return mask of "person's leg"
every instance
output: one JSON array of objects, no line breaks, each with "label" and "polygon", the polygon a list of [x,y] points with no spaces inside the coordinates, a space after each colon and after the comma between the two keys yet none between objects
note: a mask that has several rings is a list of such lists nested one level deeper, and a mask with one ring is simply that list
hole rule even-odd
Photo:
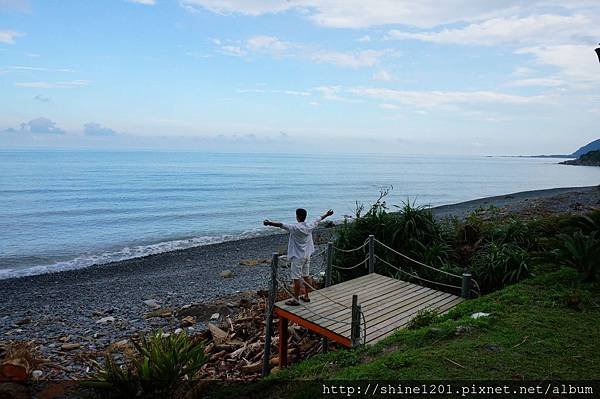
[{"label": "person's leg", "polygon": [[301,293],[302,283],[302,271],[300,261],[296,258],[292,258],[290,261],[290,268],[291,276],[293,283],[293,298],[287,301],[286,300],[286,304],[294,306],[299,304],[298,299]]},{"label": "person's leg", "polygon": [[304,296],[301,298],[306,302],[310,302],[309,295],[310,290],[311,292],[312,280],[310,276],[310,258],[306,258],[308,259],[303,259],[302,266],[302,270],[303,286],[305,287],[304,292]]}]

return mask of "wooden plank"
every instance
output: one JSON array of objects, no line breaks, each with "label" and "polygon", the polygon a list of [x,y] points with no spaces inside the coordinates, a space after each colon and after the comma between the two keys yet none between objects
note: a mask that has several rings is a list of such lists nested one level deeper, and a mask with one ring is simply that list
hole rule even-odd
[{"label": "wooden plank", "polygon": [[342,336],[331,331],[316,324],[301,318],[276,306],[274,308],[274,312],[278,317],[282,317],[294,322],[329,339],[330,340],[338,343],[344,346],[348,347],[352,346],[349,338]]},{"label": "wooden plank", "polygon": [[[350,318],[348,312],[350,307],[344,307],[337,304],[332,304],[328,307],[322,307],[315,309],[307,305],[304,309],[292,312],[299,316],[307,318],[312,321],[319,322],[318,314],[322,314],[330,318],[337,319],[341,318],[345,320]],[[359,294],[359,301],[364,309],[368,309],[374,306],[377,306],[377,301],[381,301],[382,298],[393,297],[399,295],[399,292],[406,292],[420,288],[417,286],[405,285],[401,285],[399,289],[395,285],[386,289],[389,291],[382,292],[372,291],[367,293]],[[325,319],[322,323],[329,324],[334,323]],[[349,296],[348,299],[351,300]]]},{"label": "wooden plank", "polygon": [[[417,314],[419,310],[429,308],[436,309],[446,303],[451,301],[457,297],[455,296],[444,295],[440,295],[435,297],[430,297],[427,301],[423,302],[417,306],[412,308],[409,310],[402,311],[405,317],[412,318]],[[398,320],[402,318],[400,313],[393,316],[394,317],[384,319],[374,323],[373,325],[376,326],[376,330],[384,329],[387,325],[395,323]]]},{"label": "wooden plank", "polygon": [[444,311],[463,301],[463,298],[454,296],[454,298],[448,297],[434,304],[430,304],[426,303],[416,308],[411,312],[408,312],[392,320],[384,325],[379,326],[374,330],[370,330],[367,326],[367,342],[370,342],[379,338],[382,337],[388,336],[396,330],[406,326],[411,319],[416,315],[418,311],[432,305],[432,308],[439,309]]},{"label": "wooden plank", "polygon": [[[380,331],[379,335],[371,334],[368,330],[367,339],[367,344],[374,344],[385,338],[390,335],[394,332],[399,329],[405,328],[412,317],[408,317],[405,321],[394,326],[390,326],[384,330]],[[463,298],[458,297],[453,300],[445,304],[438,308],[441,314],[448,312],[451,309],[465,300]],[[414,317],[414,313],[412,316]]]},{"label": "wooden plank", "polygon": [[[424,296],[428,294],[439,293],[439,292],[426,287],[405,283],[405,288],[401,289],[397,292],[392,291],[378,297],[379,293],[373,292],[368,295],[375,295],[366,301],[359,300],[366,318],[372,317],[373,312],[373,308],[380,307],[384,309],[398,302],[406,301],[412,298],[416,295]],[[301,316],[306,318],[316,323],[322,324],[325,327],[333,329],[346,324],[350,321],[351,315],[346,308],[337,307],[328,309],[321,309],[320,312],[328,318],[321,318],[316,314],[309,311],[303,312]],[[380,303],[382,300],[386,300],[385,306],[383,308]],[[338,323],[327,319],[335,319],[339,321]],[[337,323],[338,327],[332,327]],[[363,294],[362,298],[366,297]]]},{"label": "wooden plank", "polygon": [[[413,285],[408,287],[402,291],[397,293],[393,291],[381,296],[376,296],[364,302],[359,300],[363,308],[363,312],[367,318],[380,308],[385,307],[383,303],[389,305],[399,301],[404,301],[412,298],[417,295],[421,296],[429,292],[423,287]],[[341,315],[336,314],[337,317],[332,317],[337,319],[342,318],[345,318]],[[331,323],[327,323],[325,324],[331,325]]]},{"label": "wooden plank", "polygon": [[[315,310],[321,307],[328,307],[335,303],[330,300],[332,299],[338,302],[342,302],[353,292],[358,292],[351,287],[339,287],[340,291],[333,294],[327,291],[329,287],[326,289],[315,291],[311,295],[311,308],[315,309]],[[366,290],[379,285],[383,282],[390,283],[380,278],[386,279],[381,275],[377,280],[369,281],[365,281],[361,288]],[[275,303],[276,305],[291,312],[296,313],[299,308],[295,306],[285,305],[286,300]],[[327,294],[327,298],[323,296]],[[360,291],[358,291],[360,296]]]},{"label": "wooden plank", "polygon": [[[329,297],[334,298],[340,294],[344,294],[356,287],[363,286],[369,286],[375,284],[383,278],[386,278],[383,276],[374,274],[372,275],[368,275],[362,276],[356,279],[347,281],[346,282],[327,287],[320,290]],[[286,301],[280,301],[275,304],[281,307]]]},{"label": "wooden plank", "polygon": [[[400,290],[405,288],[403,287],[409,287],[410,283],[395,281],[390,281],[370,290],[362,291],[348,292],[344,298],[340,298],[339,302],[343,303],[349,301],[351,302],[351,296],[355,293],[359,295],[359,301],[361,305],[365,304],[368,300],[378,295],[382,295],[395,292],[393,290]],[[329,307],[328,305],[332,305],[330,301],[325,304],[320,301],[318,306],[310,306],[311,310],[316,311],[320,311],[321,309]],[[298,312],[293,312],[299,315],[303,314],[303,310]],[[342,306],[334,303],[338,307]],[[312,305],[312,299],[311,302]]]},{"label": "wooden plank", "polygon": [[[371,326],[376,326],[385,321],[396,316],[400,312],[404,313],[424,303],[431,302],[433,299],[444,296],[446,293],[438,291],[434,291],[419,295],[411,296],[407,301],[400,297],[395,299],[389,307],[379,307],[376,311],[369,314],[367,319],[367,314],[364,315],[367,323],[367,330],[369,330]],[[342,325],[332,325],[327,327],[336,333],[344,335],[350,331]]]},{"label": "wooden plank", "polygon": [[323,300],[320,298],[325,298],[325,301],[329,301],[334,300],[340,302],[353,294],[361,295],[376,289],[379,287],[384,287],[395,283],[399,283],[399,281],[394,281],[392,278],[391,282],[384,278],[378,278],[378,279],[366,282],[356,287],[341,287],[340,291],[332,294],[324,290],[315,291],[313,296],[319,297],[319,305],[323,305]]}]

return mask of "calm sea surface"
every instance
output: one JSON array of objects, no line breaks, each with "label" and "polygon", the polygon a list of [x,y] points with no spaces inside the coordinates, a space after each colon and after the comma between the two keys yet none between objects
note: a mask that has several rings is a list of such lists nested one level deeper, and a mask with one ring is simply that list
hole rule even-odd
[{"label": "calm sea surface", "polygon": [[556,159],[374,155],[305,155],[215,154],[172,152],[33,152],[0,152],[0,278],[74,268],[210,243],[263,234],[268,231],[261,223],[264,218],[293,220],[295,207],[306,207],[310,218],[329,208],[334,208],[338,219],[353,212],[356,201],[370,203],[377,198],[380,187],[390,185],[394,186],[387,203],[398,204],[409,198],[420,204],[438,205],[526,190],[600,184],[600,168],[561,166]]}]

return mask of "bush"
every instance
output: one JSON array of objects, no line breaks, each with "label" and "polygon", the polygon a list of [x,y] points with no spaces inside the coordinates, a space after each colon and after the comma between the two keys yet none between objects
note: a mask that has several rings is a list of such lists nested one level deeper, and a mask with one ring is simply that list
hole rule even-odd
[{"label": "bush", "polygon": [[106,353],[104,366],[96,365],[99,371],[96,377],[97,383],[92,386],[99,388],[108,388],[109,397],[135,397],[141,393],[147,396],[152,395],[158,395],[164,397],[169,394],[173,397],[179,384],[192,378],[193,376],[207,360],[204,351],[204,343],[192,340],[184,334],[163,334],[161,330],[143,338],[138,342],[133,341],[136,353],[125,365],[119,366],[110,353]]},{"label": "bush", "polygon": [[[533,266],[544,267],[555,265],[569,265],[579,270],[589,279],[595,279],[599,272],[600,209],[583,216],[556,215],[530,220],[524,220],[509,216],[490,218],[480,212],[474,212],[463,221],[453,220],[437,221],[430,210],[407,201],[394,212],[390,212],[385,199],[390,189],[384,189],[375,203],[365,211],[365,206],[357,204],[356,217],[353,221],[346,220],[340,229],[334,246],[346,250],[363,246],[370,234],[394,250],[434,268],[458,275],[465,269],[470,269],[474,277],[480,284],[482,293],[491,292],[529,277]],[[405,272],[401,272],[377,260],[375,272],[423,285],[428,284],[407,274],[415,274],[425,279],[451,285],[460,285],[456,278],[423,267],[376,244],[376,255]],[[348,267],[364,262],[368,255],[368,247],[352,252],[335,251],[333,265]],[[332,274],[334,281],[339,282],[358,277],[367,273],[366,261],[364,266],[349,270],[335,269]],[[433,288],[444,289],[436,284],[429,284]]]},{"label": "bush", "polygon": [[422,309],[418,311],[416,315],[411,319],[407,325],[407,329],[416,329],[428,326],[432,324],[438,316],[438,312],[434,309],[430,309],[426,308],[427,309]]},{"label": "bush", "polygon": [[475,279],[479,282],[482,293],[490,292],[520,281],[525,278],[530,276],[528,264],[529,260],[529,256],[526,250],[514,244],[503,243],[499,244],[492,242],[486,245],[473,257],[472,264],[472,271]]},{"label": "bush", "polygon": [[[451,234],[440,224],[436,222],[430,210],[407,201],[401,206],[395,206],[400,211],[391,213],[384,199],[389,194],[389,189],[383,189],[378,200],[364,213],[364,205],[357,205],[356,218],[352,221],[346,220],[340,229],[335,243],[336,247],[347,250],[359,247],[364,244],[368,236],[372,234],[378,240],[397,251],[434,267],[448,267],[452,248],[448,242]],[[368,253],[368,247],[363,250],[350,253],[335,251],[333,264],[346,267],[354,265],[365,259]],[[376,254],[390,263],[412,273],[414,264],[381,247],[377,247]],[[349,270],[336,270],[333,274],[335,281],[343,281],[364,275],[367,271],[366,267]],[[378,263],[375,272],[386,275],[395,276],[398,271],[382,263]],[[418,268],[419,275],[426,278],[431,277],[430,273],[436,273]],[[402,275],[405,280],[407,275]],[[434,275],[439,279],[440,275]]]},{"label": "bush", "polygon": [[595,231],[588,235],[579,230],[572,234],[562,234],[558,236],[559,240],[559,246],[553,253],[557,262],[562,265],[569,266],[574,268],[583,274],[585,280],[590,281],[597,279],[600,273],[600,241],[597,236]]}]

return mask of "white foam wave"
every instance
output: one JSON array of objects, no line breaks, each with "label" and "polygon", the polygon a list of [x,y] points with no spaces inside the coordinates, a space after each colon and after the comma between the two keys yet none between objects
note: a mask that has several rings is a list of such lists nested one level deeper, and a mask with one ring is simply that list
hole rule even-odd
[{"label": "white foam wave", "polygon": [[240,234],[228,234],[217,236],[203,236],[186,239],[175,240],[131,247],[125,247],[117,251],[83,255],[71,260],[44,265],[40,265],[22,269],[8,268],[0,269],[0,279],[29,276],[85,268],[90,266],[136,258],[162,253],[225,242],[274,234],[271,231],[264,229],[246,231]]}]

